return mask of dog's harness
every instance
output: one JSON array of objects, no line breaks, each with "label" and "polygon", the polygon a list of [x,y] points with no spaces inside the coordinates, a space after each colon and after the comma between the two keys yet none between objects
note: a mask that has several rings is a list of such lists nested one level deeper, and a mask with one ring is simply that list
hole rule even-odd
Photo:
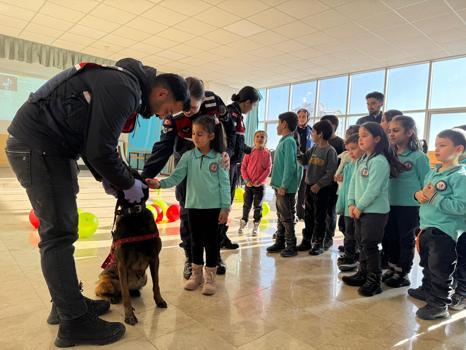
[{"label": "dog's harness", "polygon": [[[159,237],[159,232],[143,235],[134,236],[113,240],[110,253],[109,254],[101,266],[101,268],[105,269],[112,266],[116,265],[115,253],[115,249],[125,244],[139,242],[154,239]],[[144,205],[140,204],[129,208],[124,208],[118,209],[119,205],[119,201],[118,199],[115,209],[114,220],[112,228],[112,236],[113,236],[116,219],[119,216],[124,216],[128,215],[141,213],[145,209]]]}]

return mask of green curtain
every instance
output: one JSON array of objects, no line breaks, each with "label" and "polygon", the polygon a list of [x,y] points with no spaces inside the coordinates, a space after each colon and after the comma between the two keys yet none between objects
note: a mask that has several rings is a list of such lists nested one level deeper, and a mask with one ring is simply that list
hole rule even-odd
[{"label": "green curtain", "polygon": [[258,126],[258,105],[256,105],[251,112],[248,113],[246,120],[246,126],[245,141],[247,145],[252,146],[253,144],[254,132],[257,130]]},{"label": "green curtain", "polygon": [[100,64],[112,65],[116,62],[113,61],[72,51],[38,43],[29,41],[0,34],[0,58],[5,58],[11,60],[21,61],[29,63],[37,63],[49,67],[55,67],[61,69],[66,69],[81,62],[92,62]]}]

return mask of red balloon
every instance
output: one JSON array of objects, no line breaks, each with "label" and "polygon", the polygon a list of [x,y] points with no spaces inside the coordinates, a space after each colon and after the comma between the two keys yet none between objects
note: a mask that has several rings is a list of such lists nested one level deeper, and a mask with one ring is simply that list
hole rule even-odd
[{"label": "red balloon", "polygon": [[166,215],[168,220],[170,222],[172,222],[178,220],[180,217],[180,207],[178,204],[174,204],[168,207]]},{"label": "red balloon", "polygon": [[150,204],[156,209],[157,213],[156,223],[158,223],[162,221],[163,219],[163,212],[162,208],[158,205],[154,204]]},{"label": "red balloon", "polygon": [[32,208],[29,214],[29,220],[32,226],[36,229],[39,227],[39,220],[35,214],[34,210]]}]

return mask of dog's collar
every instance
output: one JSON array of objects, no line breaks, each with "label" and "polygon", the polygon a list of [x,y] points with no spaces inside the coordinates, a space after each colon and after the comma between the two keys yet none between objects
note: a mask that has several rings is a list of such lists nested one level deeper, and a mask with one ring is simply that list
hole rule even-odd
[{"label": "dog's collar", "polygon": [[119,216],[124,216],[128,215],[137,214],[141,213],[145,208],[146,207],[140,204],[139,204],[134,206],[126,208],[116,209],[115,213]]}]

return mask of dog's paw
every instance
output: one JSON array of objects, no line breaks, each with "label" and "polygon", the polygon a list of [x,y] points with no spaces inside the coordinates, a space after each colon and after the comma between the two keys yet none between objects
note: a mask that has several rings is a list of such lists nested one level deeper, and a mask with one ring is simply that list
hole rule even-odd
[{"label": "dog's paw", "polygon": [[125,320],[123,321],[127,324],[132,325],[134,325],[139,322],[138,321],[137,317],[136,317],[133,312],[133,314],[131,315],[125,315]]},{"label": "dog's paw", "polygon": [[156,304],[159,309],[160,308],[167,308],[167,303],[163,300],[158,302],[156,300]]}]

